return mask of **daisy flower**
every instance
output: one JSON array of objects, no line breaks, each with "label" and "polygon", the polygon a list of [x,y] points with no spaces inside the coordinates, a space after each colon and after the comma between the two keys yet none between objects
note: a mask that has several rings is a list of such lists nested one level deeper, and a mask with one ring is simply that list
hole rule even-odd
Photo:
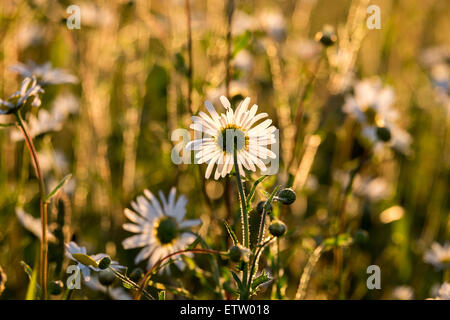
[{"label": "daisy flower", "polygon": [[26,64],[19,63],[10,67],[10,70],[14,71],[18,73],[24,77],[35,77],[38,81],[39,84],[44,85],[62,84],[69,83],[74,84],[78,82],[78,78],[63,69],[57,68],[52,68],[51,64],[50,62],[40,65],[33,62],[29,62]]},{"label": "daisy flower", "polygon": [[[87,256],[91,259],[97,264],[105,257],[109,256],[104,253],[95,254],[95,255],[88,256],[86,252],[86,248],[78,246],[75,242],[72,241],[65,245],[66,249],[66,256],[70,259],[76,262],[78,267],[83,275],[85,281],[90,281],[90,275],[92,270],[97,272],[101,270],[101,269],[91,264],[87,264],[86,261],[80,261],[79,256],[77,255],[82,255]],[[124,269],[124,266],[119,265],[117,261],[112,261],[109,267],[116,269]]]},{"label": "daisy flower", "polygon": [[275,133],[276,127],[271,125],[273,120],[267,119],[255,126],[256,122],[267,117],[267,113],[256,114],[258,107],[255,103],[248,111],[250,98],[244,99],[235,110],[232,109],[229,100],[225,97],[221,95],[220,100],[226,111],[219,115],[211,103],[206,100],[205,105],[210,115],[200,111],[199,116],[192,116],[193,124],[189,127],[194,130],[195,136],[200,135],[200,139],[193,140],[186,145],[186,150],[195,150],[195,158],[198,164],[204,163],[208,164],[205,175],[206,179],[210,177],[214,167],[217,164],[216,170],[214,176],[215,180],[230,173],[234,165],[234,139],[238,140],[236,145],[238,166],[240,174],[244,176],[245,174],[243,167],[254,172],[257,166],[262,171],[268,170],[262,160],[275,159],[277,155],[266,147],[276,143]]},{"label": "daisy flower", "polygon": [[392,298],[396,300],[413,300],[414,298],[414,292],[412,288],[409,286],[403,285],[395,288],[392,293]]},{"label": "daisy flower", "polygon": [[450,300],[450,283],[444,282],[437,291],[437,296],[434,298],[430,298],[426,300]]},{"label": "daisy flower", "polygon": [[[161,191],[159,191],[160,201],[149,191],[145,190],[143,196],[138,196],[136,200],[131,203],[133,210],[125,209],[123,214],[133,223],[124,223],[123,228],[128,231],[136,234],[124,240],[122,244],[125,249],[142,248],[135,260],[136,264],[148,258],[148,268],[155,264],[158,260],[176,251],[183,250],[195,240],[195,236],[188,232],[189,228],[200,224],[201,220],[184,220],[186,212],[187,199],[182,195],[176,199],[176,189],[172,188],[167,199]],[[178,259],[175,263],[180,269],[184,269],[184,262]]]},{"label": "daisy flower", "polygon": [[29,99],[33,99],[31,105],[34,107],[38,107],[42,104],[39,95],[44,91],[41,87],[37,82],[36,78],[26,77],[22,82],[19,90],[11,95],[7,101],[0,99],[0,115],[5,114],[11,114],[15,112],[23,106]]},{"label": "daisy flower", "polygon": [[424,261],[434,266],[439,270],[450,268],[450,242],[446,242],[443,246],[436,242],[432,244],[430,249],[426,251],[424,257]]},{"label": "daisy flower", "polygon": [[400,115],[398,111],[392,107],[394,102],[395,97],[393,89],[387,86],[383,87],[379,79],[365,79],[354,84],[354,95],[346,95],[343,111],[357,120],[362,126],[362,134],[369,142],[374,143],[378,149],[381,143],[385,143],[401,152],[406,153],[410,152],[411,137],[407,132],[398,126]]}]

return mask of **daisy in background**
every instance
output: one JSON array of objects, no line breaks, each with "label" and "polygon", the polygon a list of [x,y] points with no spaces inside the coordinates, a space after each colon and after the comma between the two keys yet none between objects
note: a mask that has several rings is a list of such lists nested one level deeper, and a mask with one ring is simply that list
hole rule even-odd
[{"label": "daisy in background", "polygon": [[[90,281],[91,270],[98,272],[102,270],[96,266],[88,263],[85,258],[91,260],[97,264],[104,258],[109,256],[107,254],[103,253],[88,256],[86,252],[86,248],[78,246],[75,242],[72,241],[65,245],[66,249],[66,256],[70,259],[76,262],[79,269],[83,275],[85,281]],[[111,261],[110,267],[118,270],[121,269],[125,269],[126,267],[119,265],[117,261]]]},{"label": "daisy in background", "polygon": [[39,65],[31,61],[26,64],[20,63],[11,66],[10,69],[11,70],[18,73],[24,77],[35,77],[40,85],[44,86],[47,85],[62,84],[69,83],[73,84],[78,83],[78,78],[75,76],[67,72],[66,70],[58,68],[52,68],[50,61],[41,65]]},{"label": "daisy in background", "polygon": [[434,242],[429,250],[426,251],[424,257],[424,261],[438,269],[441,270],[450,268],[450,242],[447,242],[443,245],[438,244],[440,243]]},{"label": "daisy in background", "polygon": [[393,299],[398,300],[413,300],[414,298],[414,293],[413,289],[410,286],[404,285],[400,286],[398,286],[393,290],[391,295]]},{"label": "daisy in background", "polygon": [[194,130],[194,137],[201,136],[201,138],[191,141],[186,146],[186,150],[195,150],[195,158],[198,164],[204,163],[208,164],[205,175],[206,179],[210,177],[215,165],[217,165],[214,178],[216,180],[229,174],[233,168],[234,164],[234,139],[238,140],[236,147],[239,172],[243,177],[245,174],[243,167],[254,172],[257,166],[262,171],[268,170],[263,160],[276,159],[276,154],[267,148],[276,142],[275,131],[277,130],[275,126],[271,126],[273,120],[267,119],[255,126],[255,123],[267,117],[267,113],[256,114],[258,107],[255,103],[248,111],[250,98],[245,98],[234,111],[227,97],[221,96],[220,101],[225,109],[225,113],[218,114],[212,104],[208,101],[204,102],[209,114],[209,115],[201,111],[198,116],[192,116],[193,124],[189,127]]},{"label": "daisy in background", "polygon": [[435,298],[429,298],[426,300],[450,300],[450,283],[444,282],[437,290],[437,294]]},{"label": "daisy in background", "polygon": [[[125,249],[143,248],[135,258],[135,263],[148,259],[147,269],[154,265],[159,259],[163,258],[176,251],[185,249],[197,238],[188,229],[201,224],[201,220],[184,220],[186,212],[187,199],[182,195],[176,199],[176,189],[172,188],[167,199],[160,190],[159,195],[161,202],[149,191],[145,190],[143,196],[138,196],[136,200],[131,203],[133,210],[125,209],[124,214],[132,222],[123,224],[123,228],[128,231],[136,234],[124,240],[122,244]],[[184,269],[184,263],[181,259],[174,261],[179,269]]]},{"label": "daisy in background", "polygon": [[39,95],[44,92],[40,85],[37,82],[36,78],[26,77],[22,82],[19,90],[11,95],[7,100],[0,99],[0,115],[5,114],[12,114],[21,108],[30,100],[33,107],[41,107],[41,101]]},{"label": "daisy in background", "polygon": [[343,111],[357,120],[362,125],[362,136],[371,143],[375,144],[375,148],[379,148],[384,144],[396,149],[405,154],[410,153],[411,136],[398,125],[400,118],[400,114],[393,106],[395,97],[393,89],[388,86],[382,86],[381,81],[377,78],[365,79],[354,84],[354,94],[346,96]]}]

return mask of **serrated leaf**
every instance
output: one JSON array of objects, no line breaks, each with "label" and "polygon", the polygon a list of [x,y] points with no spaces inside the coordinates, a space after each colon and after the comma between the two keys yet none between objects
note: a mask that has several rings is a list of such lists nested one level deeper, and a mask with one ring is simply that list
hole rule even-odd
[{"label": "serrated leaf", "polygon": [[196,247],[199,242],[200,244],[201,238],[199,235],[188,247],[187,250],[191,250],[195,248]]},{"label": "serrated leaf", "polygon": [[47,202],[51,200],[51,198],[52,198],[57,195],[60,190],[62,189],[72,176],[72,174],[69,174],[65,176],[60,182],[48,195],[46,199]]},{"label": "serrated leaf", "polygon": [[267,175],[265,175],[261,177],[254,182],[252,187],[248,195],[247,200],[247,207],[250,208],[256,191],[257,186],[262,182],[269,176]]},{"label": "serrated leaf", "polygon": [[233,243],[235,246],[239,244],[239,242],[234,232],[231,228],[226,220],[224,220],[225,228],[226,226],[227,231],[232,239]]},{"label": "serrated leaf", "polygon": [[269,275],[265,272],[264,272],[257,277],[255,278],[254,279],[252,283],[252,290],[255,290],[261,285],[272,280]]},{"label": "serrated leaf", "polygon": [[231,271],[233,277],[240,291],[242,292],[244,288],[243,287],[242,283],[238,276],[235,272]]}]

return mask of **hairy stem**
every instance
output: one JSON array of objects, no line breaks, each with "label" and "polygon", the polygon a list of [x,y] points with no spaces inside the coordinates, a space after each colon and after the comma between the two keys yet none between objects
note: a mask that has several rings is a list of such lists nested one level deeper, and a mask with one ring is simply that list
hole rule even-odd
[{"label": "hairy stem", "polygon": [[42,234],[40,244],[40,285],[43,291],[42,299],[46,299],[47,295],[47,265],[48,257],[47,222],[47,201],[46,196],[45,183],[40,166],[36,150],[32,139],[26,127],[26,126],[19,109],[15,114],[17,121],[17,126],[24,136],[25,142],[29,151],[35,171],[35,173],[39,183],[40,199],[40,213]]}]

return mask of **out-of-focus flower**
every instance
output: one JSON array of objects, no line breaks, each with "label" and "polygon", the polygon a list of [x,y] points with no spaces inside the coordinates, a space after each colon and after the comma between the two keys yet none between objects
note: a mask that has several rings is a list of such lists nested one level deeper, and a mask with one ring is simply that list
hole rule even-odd
[{"label": "out-of-focus flower", "polygon": [[[201,220],[184,220],[186,212],[187,199],[182,195],[176,199],[176,189],[172,187],[167,200],[162,192],[158,191],[161,202],[149,191],[145,190],[143,196],[138,196],[136,200],[131,203],[133,210],[125,209],[123,214],[133,223],[124,223],[123,228],[128,231],[137,234],[124,240],[122,244],[125,249],[143,248],[135,258],[135,263],[148,259],[148,268],[155,264],[158,260],[176,251],[185,249],[191,243],[195,240],[195,236],[187,231],[192,227],[201,224]],[[184,261],[176,259],[175,263],[181,270],[185,266]]]},{"label": "out-of-focus flower", "polygon": [[132,296],[126,292],[126,290],[122,287],[113,287],[107,288],[99,282],[98,277],[94,276],[92,276],[89,281],[85,281],[85,285],[89,287],[91,289],[95,291],[98,291],[103,293],[109,295],[110,298],[114,300],[132,300]]},{"label": "out-of-focus flower", "polygon": [[435,241],[431,246],[431,248],[425,252],[424,261],[432,265],[436,268],[440,270],[450,268],[450,242],[446,242],[443,246]]},{"label": "out-of-focus flower", "polygon": [[[35,235],[38,239],[42,239],[42,228],[40,219],[36,218],[35,218],[27,213],[21,208],[16,208],[15,210],[17,218],[24,228],[26,229]],[[48,231],[47,230],[47,235],[48,241],[53,243],[56,242],[56,239],[52,232]]]},{"label": "out-of-focus flower", "polygon": [[316,59],[319,57],[322,49],[320,44],[313,40],[304,38],[301,38],[294,41],[290,41],[288,45],[289,50],[301,60],[304,61],[308,61]]},{"label": "out-of-focus flower", "polygon": [[276,10],[268,10],[261,12],[258,16],[259,23],[268,36],[272,38],[277,41],[283,41],[286,37],[286,23],[282,13]]},{"label": "out-of-focus flower", "polygon": [[0,297],[3,292],[6,286],[7,279],[7,275],[6,274],[3,270],[1,266],[0,267]]},{"label": "out-of-focus flower", "polygon": [[405,210],[402,206],[395,205],[381,212],[379,218],[381,222],[386,224],[389,223],[396,221],[404,217],[405,211]]},{"label": "out-of-focus flower", "polygon": [[[87,255],[85,247],[80,247],[74,242],[72,241],[65,245],[66,249],[66,256],[70,259],[76,262],[78,267],[83,275],[84,279],[88,282],[90,280],[91,270],[98,272],[101,270],[98,266],[98,263],[104,258],[109,256],[103,253],[96,254],[91,256]],[[119,265],[117,261],[111,261],[110,267],[116,269],[124,269],[124,266]]]},{"label": "out-of-focus flower", "polygon": [[233,60],[233,67],[238,70],[247,71],[245,72],[250,72],[253,67],[253,58],[251,54],[246,50],[241,50],[236,56]]},{"label": "out-of-focus flower", "polygon": [[[43,110],[45,109],[40,110],[37,116],[31,115],[29,116],[28,123],[29,135],[33,138],[45,133],[59,131],[63,128],[63,124],[69,115],[77,112],[79,107],[78,101],[72,94],[65,94],[57,97],[53,103],[51,111]],[[17,129],[10,132],[12,141],[20,141],[24,139],[23,134]]]},{"label": "out-of-focus flower", "polygon": [[438,290],[437,295],[435,298],[430,298],[427,300],[450,300],[450,283],[445,282],[445,283],[442,284]]},{"label": "out-of-focus flower", "polygon": [[360,196],[366,197],[372,201],[379,201],[384,199],[390,196],[392,192],[392,189],[388,182],[384,178],[380,177],[372,178],[374,177],[368,177],[360,175],[356,175],[353,186],[354,193]]},{"label": "out-of-focus flower", "polygon": [[392,293],[392,298],[396,300],[413,300],[414,298],[414,293],[413,289],[409,286],[403,285],[404,286],[399,286],[394,289]]},{"label": "out-of-focus flower", "polygon": [[410,153],[411,136],[397,125],[400,117],[398,111],[393,108],[394,96],[393,88],[387,86],[383,87],[379,78],[367,79],[357,82],[354,86],[354,94],[346,96],[343,111],[357,120],[362,126],[362,135],[370,142],[379,145],[385,143],[401,152],[406,153]]},{"label": "out-of-focus flower", "polygon": [[20,63],[11,66],[10,69],[18,73],[24,77],[35,77],[41,86],[48,85],[70,83],[78,83],[78,78],[75,76],[67,72],[66,70],[58,68],[52,68],[50,61],[41,65],[39,65],[31,61],[26,64]]},{"label": "out-of-focus flower", "polygon": [[214,177],[215,180],[225,177],[232,170],[234,163],[234,140],[237,140],[236,147],[239,172],[241,175],[245,175],[243,167],[254,172],[257,166],[261,171],[267,171],[266,166],[262,160],[271,159],[275,159],[277,155],[267,148],[269,146],[276,142],[275,134],[276,128],[272,125],[272,120],[267,119],[253,127],[256,122],[268,116],[267,112],[256,115],[258,107],[255,103],[250,110],[248,110],[250,99],[248,97],[241,102],[235,111],[231,108],[231,104],[226,97],[222,96],[220,98],[222,104],[227,112],[219,115],[211,103],[206,100],[205,105],[210,115],[200,111],[199,116],[192,116],[193,123],[190,127],[196,132],[201,134],[203,138],[197,139],[190,142],[186,145],[186,150],[195,150],[195,157],[199,164],[204,163],[208,163],[205,175],[206,179],[210,177],[214,167],[217,163],[217,168]]},{"label": "out-of-focus flower", "polygon": [[22,82],[19,90],[11,95],[7,101],[0,99],[0,115],[5,114],[11,114],[15,112],[22,107],[30,100],[33,107],[38,107],[42,104],[39,95],[44,91],[39,84],[38,86],[36,79],[30,77],[26,77]]},{"label": "out-of-focus flower", "polygon": [[242,34],[247,31],[253,31],[255,30],[257,26],[256,19],[251,15],[250,15],[243,11],[237,10],[239,11],[234,12],[233,16],[232,31],[233,35],[238,35]]}]

